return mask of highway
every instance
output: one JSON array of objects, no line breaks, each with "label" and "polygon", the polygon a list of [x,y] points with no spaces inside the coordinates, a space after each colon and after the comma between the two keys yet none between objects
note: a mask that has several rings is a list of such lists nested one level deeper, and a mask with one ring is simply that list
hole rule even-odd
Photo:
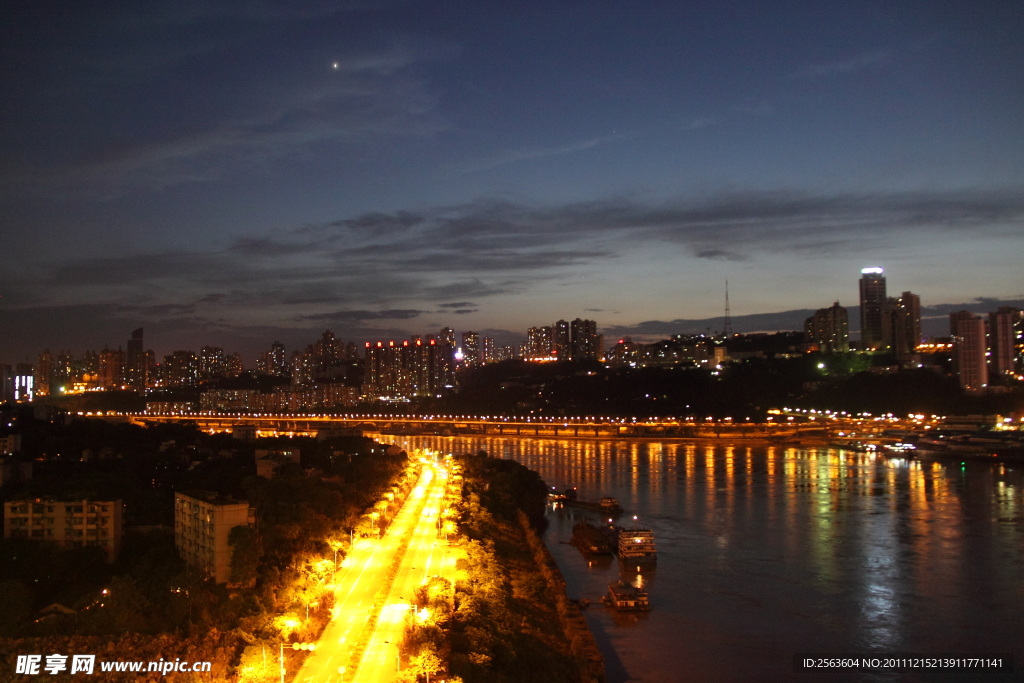
[{"label": "highway", "polygon": [[[294,678],[295,683],[340,683],[355,680],[389,683],[395,675],[397,647],[401,637],[405,614],[414,590],[423,581],[424,573],[439,574],[438,564],[444,553],[443,547],[435,547],[437,519],[448,473],[432,466],[425,466],[419,480],[381,540],[361,539],[343,563],[337,578],[332,619],[317,644],[317,648],[307,659]],[[375,602],[383,602],[377,627],[370,637],[360,662],[353,661],[353,648],[366,639],[365,626],[372,619]],[[389,584],[389,571],[396,562],[401,562],[396,579]],[[404,542],[409,539],[406,551],[399,557]]]}]

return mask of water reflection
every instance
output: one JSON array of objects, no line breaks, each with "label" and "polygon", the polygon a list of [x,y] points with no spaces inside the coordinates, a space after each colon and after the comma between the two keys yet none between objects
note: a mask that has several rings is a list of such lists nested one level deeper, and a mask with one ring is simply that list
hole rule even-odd
[{"label": "water reflection", "polygon": [[[624,616],[593,605],[585,614],[610,660],[609,681],[794,680],[791,659],[793,652],[917,652],[928,653],[1016,651],[1018,662],[1024,662],[1018,635],[1024,631],[1024,481],[1020,467],[974,463],[904,460],[832,449],[785,448],[777,445],[544,439],[416,437],[400,440],[407,446],[461,453],[483,451],[517,460],[541,473],[550,484],[578,486],[580,498],[595,501],[608,494],[655,531],[659,554],[657,573],[642,572],[653,608],[648,616]],[[619,562],[590,560],[568,545],[572,525],[589,512],[567,508],[550,512],[546,540],[566,577],[571,597],[597,600],[620,575]],[[837,675],[832,680],[914,680],[896,675]]]}]

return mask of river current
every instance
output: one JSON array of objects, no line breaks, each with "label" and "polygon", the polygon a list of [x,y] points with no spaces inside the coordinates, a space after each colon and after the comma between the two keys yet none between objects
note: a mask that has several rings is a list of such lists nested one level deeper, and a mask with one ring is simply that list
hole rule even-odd
[{"label": "river current", "polygon": [[[847,451],[722,441],[701,443],[489,437],[393,437],[402,447],[434,449],[455,454],[486,451],[493,456],[514,459],[538,472],[551,486],[576,486],[583,501],[613,495],[626,510],[619,523],[631,524],[633,515],[654,531],[658,546],[657,569],[638,572],[613,559],[587,558],[569,544],[572,525],[585,516],[596,522],[598,514],[576,508],[549,508],[545,540],[567,581],[569,597],[594,601],[584,613],[604,655],[609,683],[716,681],[1024,681],[1024,465],[1002,465],[976,461],[900,459]],[[938,656],[959,653],[1014,653],[1016,671],[795,671],[796,653],[872,654],[911,653]],[[652,607],[649,613],[615,613],[597,601],[619,577],[646,587]]]}]

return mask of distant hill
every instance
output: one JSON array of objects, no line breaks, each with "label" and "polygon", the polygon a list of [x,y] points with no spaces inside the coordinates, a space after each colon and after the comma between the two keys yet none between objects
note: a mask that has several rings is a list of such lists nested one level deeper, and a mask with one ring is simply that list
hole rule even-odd
[{"label": "distant hill", "polygon": [[[679,319],[668,321],[652,320],[629,326],[611,326],[602,329],[608,346],[614,343],[611,339],[625,336],[663,338],[676,334],[719,333],[723,325],[723,316],[713,318],[699,319]],[[922,332],[925,337],[949,336],[949,313],[961,310],[967,310],[979,314],[991,313],[1001,306],[1010,306],[1024,310],[1024,299],[1003,300],[980,298],[971,302],[922,306]],[[731,322],[733,333],[743,333],[802,330],[805,319],[813,315],[815,309],[797,309],[781,312],[732,316]],[[860,306],[847,306],[849,317],[851,338],[858,339],[860,332]]]}]

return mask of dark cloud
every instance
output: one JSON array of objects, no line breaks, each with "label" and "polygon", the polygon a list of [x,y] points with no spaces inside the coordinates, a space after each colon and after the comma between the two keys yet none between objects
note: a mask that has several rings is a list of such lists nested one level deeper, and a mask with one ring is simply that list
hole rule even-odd
[{"label": "dark cloud", "polygon": [[976,237],[1019,235],[1024,224],[1024,193],[1018,190],[1001,192],[900,193],[815,195],[787,192],[738,193],[697,200],[650,202],[610,200],[551,206],[532,206],[493,199],[414,213],[368,214],[315,227],[305,227],[270,238],[240,242],[232,248],[273,255],[275,245],[283,246],[278,256],[301,252],[324,255],[349,268],[388,268],[405,273],[448,271],[491,273],[550,270],[611,260],[629,246],[655,242],[676,244],[700,259],[746,261],[763,252],[801,252],[818,255],[869,248],[871,239],[884,238],[890,242],[927,236],[931,239],[969,234]]},{"label": "dark cloud", "polygon": [[[603,269],[635,248],[655,249],[687,258],[754,262],[764,254],[798,254],[807,260],[874,253],[880,243],[890,250],[926,239],[933,245],[947,240],[1024,239],[1024,192],[1006,192],[904,193],[848,195],[815,195],[784,192],[722,195],[707,199],[650,202],[622,199],[547,206],[490,201],[393,214],[368,214],[322,224],[242,237],[220,251],[172,251],[69,260],[5,274],[3,308],[101,302],[131,319],[195,318],[197,325],[252,326],[258,321],[273,325],[328,323],[358,331],[360,324],[414,319],[429,310],[463,316],[485,309],[488,297],[522,295],[575,281],[581,272],[597,278]],[[681,321],[643,323],[613,330],[612,334],[657,334],[714,328],[717,322]],[[751,320],[754,329],[799,329],[802,311],[788,322]]]},{"label": "dark cloud", "polygon": [[735,261],[742,261],[747,259],[745,257],[730,251],[722,249],[704,249],[696,252],[695,254],[698,258],[714,260]]},{"label": "dark cloud", "polygon": [[337,311],[329,313],[312,314],[299,317],[303,320],[347,322],[371,320],[392,319],[404,320],[417,317],[425,311],[411,309],[394,309],[377,311],[359,310]]},{"label": "dark cloud", "polygon": [[[187,286],[219,290],[246,288],[253,300],[310,303],[365,299],[384,301],[413,294],[443,298],[469,294],[477,298],[520,290],[527,283],[560,276],[573,267],[607,263],[632,247],[647,244],[674,245],[700,259],[739,261],[754,259],[759,253],[800,252],[808,256],[872,249],[879,238],[891,245],[926,237],[933,242],[949,237],[1019,237],[1024,234],[1024,192],[995,193],[921,193],[819,196],[790,193],[739,194],[698,201],[644,202],[621,200],[538,207],[502,202],[480,202],[416,213],[370,214],[328,224],[242,238],[220,252],[175,251],[78,260],[55,264],[42,284],[57,287],[109,287],[180,282]],[[478,305],[458,300],[441,308],[472,308]]]},{"label": "dark cloud", "polygon": [[465,310],[481,308],[467,297],[478,300],[499,294],[516,294],[569,279],[574,268],[608,264],[628,250],[646,245],[712,260],[749,261],[764,253],[798,253],[808,258],[872,251],[881,239],[892,248],[926,237],[932,243],[948,238],[1020,238],[1024,233],[1024,193],[920,193],[822,196],[791,193],[734,194],[705,200],[650,202],[620,200],[533,207],[504,201],[486,201],[416,212],[377,213],[265,235],[242,237],[220,252],[173,251],[73,260],[52,264],[48,273],[37,280],[30,274],[7,278],[10,292],[29,292],[39,304],[65,302],[71,289],[119,303],[180,306],[183,299],[209,306],[255,307],[304,306],[303,314],[330,314],[308,308],[323,305],[339,311],[362,311],[368,303],[386,311],[403,301],[451,300],[440,309]]}]

